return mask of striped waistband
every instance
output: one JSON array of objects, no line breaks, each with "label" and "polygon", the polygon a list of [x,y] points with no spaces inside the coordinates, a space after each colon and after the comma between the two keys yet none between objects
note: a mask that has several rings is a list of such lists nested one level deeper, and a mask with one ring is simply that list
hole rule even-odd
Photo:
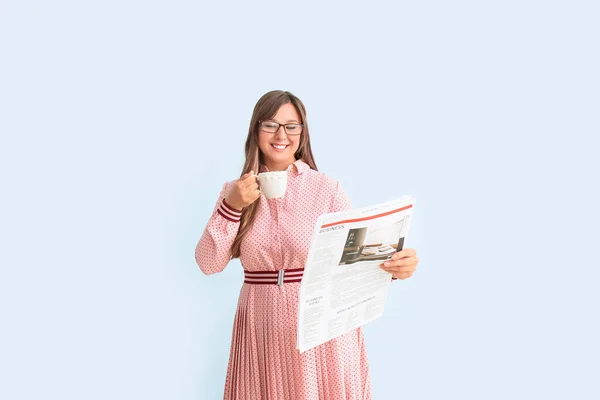
[{"label": "striped waistband", "polygon": [[248,271],[244,270],[245,280],[244,278],[244,283],[255,284],[276,284],[281,285],[285,283],[301,282],[304,270],[302,267],[298,269],[290,269],[275,271]]}]

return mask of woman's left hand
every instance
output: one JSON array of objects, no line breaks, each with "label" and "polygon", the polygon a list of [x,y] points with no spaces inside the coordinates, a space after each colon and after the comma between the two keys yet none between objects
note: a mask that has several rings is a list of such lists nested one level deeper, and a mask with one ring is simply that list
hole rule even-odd
[{"label": "woman's left hand", "polygon": [[415,249],[407,248],[409,249],[404,249],[394,254],[391,259],[384,262],[381,266],[382,269],[392,274],[394,278],[400,279],[402,280],[411,277],[414,272],[419,261],[417,257]]}]

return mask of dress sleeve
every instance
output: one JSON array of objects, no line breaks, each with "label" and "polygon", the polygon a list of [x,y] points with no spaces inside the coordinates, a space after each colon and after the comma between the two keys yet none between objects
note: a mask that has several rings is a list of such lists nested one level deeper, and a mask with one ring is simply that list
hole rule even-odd
[{"label": "dress sleeve", "polygon": [[228,182],[224,184],[212,214],[198,243],[195,250],[195,259],[201,270],[206,274],[210,274],[221,272],[226,266],[231,258],[231,247],[238,232],[242,213],[227,204],[225,199],[231,188],[233,183]]},{"label": "dress sleeve", "polygon": [[341,184],[338,181],[337,184],[334,197],[332,201],[332,204],[330,208],[330,212],[335,212],[344,211],[348,210],[352,208],[351,202],[350,200],[342,188]]}]

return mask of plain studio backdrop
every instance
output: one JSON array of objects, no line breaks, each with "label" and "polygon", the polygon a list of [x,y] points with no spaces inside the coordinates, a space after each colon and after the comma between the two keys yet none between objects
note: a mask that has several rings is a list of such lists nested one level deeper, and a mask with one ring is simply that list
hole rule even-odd
[{"label": "plain studio backdrop", "polygon": [[600,79],[598,5],[591,1],[442,1],[379,3],[206,3],[195,1],[4,1],[0,2],[0,172],[1,176],[0,399],[217,399],[222,397],[235,309],[242,280],[240,261],[231,262],[222,274],[204,276],[194,261],[194,250],[224,182],[239,177],[243,161],[243,147],[253,107],[260,96],[271,89],[287,89],[301,98],[307,107],[314,153],[319,169],[342,183],[355,206],[371,205],[412,193],[418,200],[406,247],[416,247],[421,262],[413,278],[393,283],[384,316],[365,327],[374,399],[600,399],[599,305],[598,206]]}]

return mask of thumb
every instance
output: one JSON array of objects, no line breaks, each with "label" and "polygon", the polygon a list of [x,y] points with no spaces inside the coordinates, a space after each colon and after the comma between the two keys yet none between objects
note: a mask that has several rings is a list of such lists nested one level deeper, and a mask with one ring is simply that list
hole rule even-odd
[{"label": "thumb", "polygon": [[254,171],[252,169],[250,172],[246,173],[241,176],[240,180],[244,180],[248,178],[249,176],[254,175]]}]

